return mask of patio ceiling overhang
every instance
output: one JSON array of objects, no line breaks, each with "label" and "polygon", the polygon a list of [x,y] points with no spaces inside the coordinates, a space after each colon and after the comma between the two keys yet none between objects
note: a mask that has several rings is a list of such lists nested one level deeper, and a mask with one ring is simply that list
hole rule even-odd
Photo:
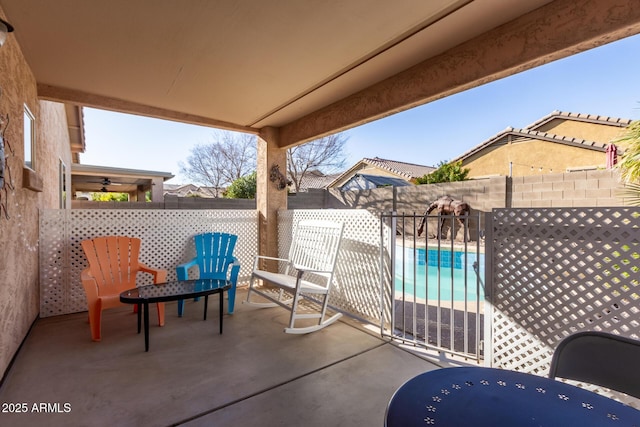
[{"label": "patio ceiling overhang", "polygon": [[372,121],[514,73],[640,32],[640,4],[635,0],[409,0],[383,1],[357,0],[324,2],[243,0],[228,1],[112,0],[107,2],[30,0],[0,0],[2,7],[36,79],[39,98],[68,103],[252,133],[266,127],[279,128],[279,145],[283,148]]},{"label": "patio ceiling overhang", "polygon": [[167,172],[128,169],[89,165],[76,164],[74,163],[71,170],[72,182],[73,191],[84,192],[99,192],[104,191],[128,193],[139,191],[151,191],[155,182],[161,183],[174,177],[173,175]]}]

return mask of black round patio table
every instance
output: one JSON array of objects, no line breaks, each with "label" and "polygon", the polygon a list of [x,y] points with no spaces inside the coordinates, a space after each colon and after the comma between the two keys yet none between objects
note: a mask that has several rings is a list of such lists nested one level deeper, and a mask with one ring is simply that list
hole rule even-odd
[{"label": "black round patio table", "polygon": [[392,427],[433,426],[484,426],[499,427],[556,426],[560,427],[577,426],[581,427],[596,426],[640,426],[640,411],[609,398],[566,383],[545,377],[508,370],[477,367],[458,367],[438,369],[423,373],[409,380],[396,391],[387,407],[385,426]]},{"label": "black round patio table", "polygon": [[138,305],[138,333],[140,333],[140,321],[141,311],[143,312],[144,320],[145,352],[149,350],[149,304],[153,303],[173,301],[204,296],[204,321],[206,319],[208,304],[208,296],[215,293],[220,293],[220,313],[219,317],[220,325],[220,334],[222,334],[223,328],[223,311],[224,305],[223,292],[229,290],[232,285],[228,280],[220,279],[196,279],[192,280],[180,280],[159,284],[141,286],[125,291],[120,294],[120,302]]}]

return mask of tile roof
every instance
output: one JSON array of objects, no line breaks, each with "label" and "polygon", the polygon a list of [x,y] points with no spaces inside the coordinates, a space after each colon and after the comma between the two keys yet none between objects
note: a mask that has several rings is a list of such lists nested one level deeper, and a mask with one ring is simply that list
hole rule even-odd
[{"label": "tile roof", "polygon": [[509,136],[514,136],[522,138],[527,138],[541,140],[569,145],[577,146],[598,151],[605,152],[608,144],[600,142],[586,140],[543,132],[536,131],[525,129],[515,129],[510,127],[469,150],[451,161],[451,163],[462,160],[482,150],[487,147],[496,143]]},{"label": "tile roof", "polygon": [[392,173],[408,181],[415,178],[421,177],[434,171],[437,168],[428,166],[414,164],[375,157],[376,158],[364,158],[347,170],[335,177],[335,179],[327,186],[329,187],[333,186],[349,177],[358,173],[362,166],[373,166]]},{"label": "tile roof", "polygon": [[374,158],[364,158],[363,161],[394,173],[409,179],[421,177],[434,171],[437,168],[433,167],[409,163],[391,160],[376,157]]},{"label": "tile roof", "polygon": [[[215,197],[215,190],[213,187],[197,186],[193,184],[168,184],[164,183],[163,186],[163,191],[165,195],[174,195],[180,197],[187,197],[191,195],[196,195],[201,197],[210,198]],[[220,195],[223,191],[219,190]]]},{"label": "tile roof", "polygon": [[526,127],[525,129],[533,130],[555,119],[560,119],[581,121],[594,123],[605,124],[615,126],[626,127],[633,121],[628,119],[617,118],[606,116],[595,115],[579,113],[564,112],[556,110]]},{"label": "tile roof", "polygon": [[[585,114],[570,113],[555,111],[535,122],[523,129],[518,129],[509,127],[450,161],[452,163],[462,160],[509,136],[535,139],[564,144],[605,152],[609,143],[605,143],[564,136],[534,130],[555,119],[564,119],[606,124],[622,127],[628,126],[632,120]],[[618,154],[622,154],[621,150]]]},{"label": "tile roof", "polygon": [[326,189],[328,185],[336,179],[340,174],[332,174],[326,175],[321,172],[317,171],[312,171],[306,174],[303,178],[300,185],[300,190],[313,189]]}]

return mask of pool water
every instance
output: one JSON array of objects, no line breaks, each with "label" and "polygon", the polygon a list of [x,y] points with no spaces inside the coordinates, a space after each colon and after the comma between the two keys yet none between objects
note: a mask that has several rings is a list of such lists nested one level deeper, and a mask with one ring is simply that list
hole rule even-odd
[{"label": "pool water", "polygon": [[[459,251],[429,249],[428,251],[423,248],[414,249],[410,248],[398,249],[396,254],[395,271],[395,289],[398,293],[403,291],[403,283],[405,294],[413,296],[415,287],[415,296],[421,300],[464,301],[466,292],[467,301],[476,301],[476,296],[479,292],[479,298],[482,302],[484,295],[484,254],[470,253]],[[473,267],[477,260],[480,277],[480,285],[478,290],[478,281],[476,273]]]}]

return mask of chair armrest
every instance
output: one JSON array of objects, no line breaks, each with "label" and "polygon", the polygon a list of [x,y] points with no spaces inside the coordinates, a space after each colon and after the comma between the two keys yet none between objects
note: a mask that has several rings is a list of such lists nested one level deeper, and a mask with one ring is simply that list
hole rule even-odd
[{"label": "chair armrest", "polygon": [[145,264],[139,262],[139,270],[146,273],[152,274],[154,278],[154,284],[157,284],[166,282],[167,276],[167,270],[163,269],[158,269],[149,267]]},{"label": "chair armrest", "polygon": [[232,263],[230,264],[231,268],[230,280],[233,285],[237,284],[237,282],[239,271],[241,266],[237,258],[234,257]]},{"label": "chair armrest", "polygon": [[290,263],[289,259],[273,257],[268,256],[256,255],[254,262],[254,269],[257,269],[259,260],[268,260],[281,261],[285,262]]},{"label": "chair armrest", "polygon": [[88,301],[94,301],[98,299],[99,293],[97,283],[95,279],[91,274],[89,268],[87,268],[81,271],[81,280],[84,290],[85,288],[86,296]]},{"label": "chair armrest", "polygon": [[291,266],[296,269],[295,270],[300,273],[317,273],[330,274],[331,272],[332,271],[326,270],[320,270],[312,269],[301,266],[296,266],[295,264]]},{"label": "chair armrest", "polygon": [[186,263],[181,264],[176,267],[176,272],[178,280],[187,280],[188,278],[188,272],[189,268],[191,268],[197,265],[197,258],[193,258],[192,260]]},{"label": "chair armrest", "polygon": [[298,268],[294,267],[298,273],[298,274],[309,273],[329,274],[332,272],[325,270],[313,270],[309,268],[306,268],[302,267]]}]

